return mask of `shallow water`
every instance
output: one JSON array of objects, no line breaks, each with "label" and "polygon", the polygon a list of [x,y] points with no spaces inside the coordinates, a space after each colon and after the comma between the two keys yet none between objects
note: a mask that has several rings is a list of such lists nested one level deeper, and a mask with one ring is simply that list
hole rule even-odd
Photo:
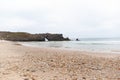
[{"label": "shallow water", "polygon": [[113,52],[120,53],[120,39],[93,39],[89,38],[91,39],[81,39],[81,41],[54,41],[40,42],[19,42],[22,43],[24,45],[30,46],[43,47],[51,47],[58,48],[73,49],[83,51],[94,51],[109,52]]}]

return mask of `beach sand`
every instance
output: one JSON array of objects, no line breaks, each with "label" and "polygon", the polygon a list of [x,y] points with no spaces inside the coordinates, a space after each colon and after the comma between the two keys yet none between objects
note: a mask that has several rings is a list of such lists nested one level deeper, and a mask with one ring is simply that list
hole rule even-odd
[{"label": "beach sand", "polygon": [[120,54],[102,53],[97,52],[97,53],[88,52],[80,51],[66,50],[51,48],[44,48],[30,47],[21,45],[16,42],[2,41],[0,41],[0,80],[120,80]]}]

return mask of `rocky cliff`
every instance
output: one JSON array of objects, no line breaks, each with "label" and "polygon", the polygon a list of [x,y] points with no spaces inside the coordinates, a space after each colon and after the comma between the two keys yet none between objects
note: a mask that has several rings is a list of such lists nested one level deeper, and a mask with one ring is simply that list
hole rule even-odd
[{"label": "rocky cliff", "polygon": [[45,41],[45,38],[49,40],[47,41],[69,41],[69,38],[64,38],[62,34],[52,34],[48,33],[42,34],[32,34],[24,32],[0,32],[0,39],[3,40],[17,41]]}]

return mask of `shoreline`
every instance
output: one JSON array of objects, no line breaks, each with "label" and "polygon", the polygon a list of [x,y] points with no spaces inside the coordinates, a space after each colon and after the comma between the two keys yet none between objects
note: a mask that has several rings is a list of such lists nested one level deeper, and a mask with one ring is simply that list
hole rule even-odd
[{"label": "shoreline", "polygon": [[20,44],[16,42],[2,41],[0,41],[0,80],[94,80],[120,80],[120,54],[110,54],[102,53],[104,54],[98,53],[94,53],[82,51],[75,51],[67,50],[52,48],[41,48],[26,46]]},{"label": "shoreline", "polygon": [[98,57],[100,55],[104,55],[102,56],[107,55],[120,55],[120,51],[116,50],[109,51],[105,51],[93,50],[83,50],[71,48],[67,48],[57,47],[47,47],[43,46],[45,47],[39,46],[37,46],[33,45],[35,46],[26,44],[19,42],[16,43],[23,45],[22,46],[30,47],[37,48],[50,49],[54,49],[68,51],[72,51],[81,52],[90,53],[91,55],[94,54],[98,54]]},{"label": "shoreline", "polygon": [[[55,42],[54,43],[52,42],[53,43],[49,42],[29,42],[31,43],[27,42],[17,42],[25,46],[35,47],[42,48],[52,48],[66,50],[80,51],[82,51],[83,53],[83,51],[87,52],[96,53],[107,53],[120,54],[120,50],[117,48],[109,48],[107,45],[107,48],[101,48],[106,46],[102,46],[98,48],[95,48],[99,46],[99,45],[95,47],[94,45],[92,46],[90,45],[92,47],[88,47],[89,45],[83,45],[79,47],[75,47],[75,46],[73,47],[71,46],[64,45],[61,44],[64,44],[65,43],[59,43]],[[67,43],[65,42],[66,45],[67,44],[69,43]],[[62,46],[60,46],[60,44],[62,45]],[[57,45],[59,46],[56,46]]]}]

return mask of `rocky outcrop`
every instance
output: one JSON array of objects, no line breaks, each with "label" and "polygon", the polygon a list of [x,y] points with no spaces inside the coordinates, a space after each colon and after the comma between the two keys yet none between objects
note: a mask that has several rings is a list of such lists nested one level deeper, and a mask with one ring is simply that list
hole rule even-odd
[{"label": "rocky outcrop", "polygon": [[62,34],[52,34],[48,33],[44,34],[32,34],[24,32],[0,32],[0,39],[3,40],[17,41],[45,41],[45,38],[49,40],[47,41],[69,41],[69,38],[64,38]]},{"label": "rocky outcrop", "polygon": [[[43,38],[46,38],[50,41],[62,41],[69,40],[69,38],[64,38],[62,34],[53,34],[48,33],[44,34],[41,34],[45,37]],[[39,35],[41,35],[40,33]]]}]

